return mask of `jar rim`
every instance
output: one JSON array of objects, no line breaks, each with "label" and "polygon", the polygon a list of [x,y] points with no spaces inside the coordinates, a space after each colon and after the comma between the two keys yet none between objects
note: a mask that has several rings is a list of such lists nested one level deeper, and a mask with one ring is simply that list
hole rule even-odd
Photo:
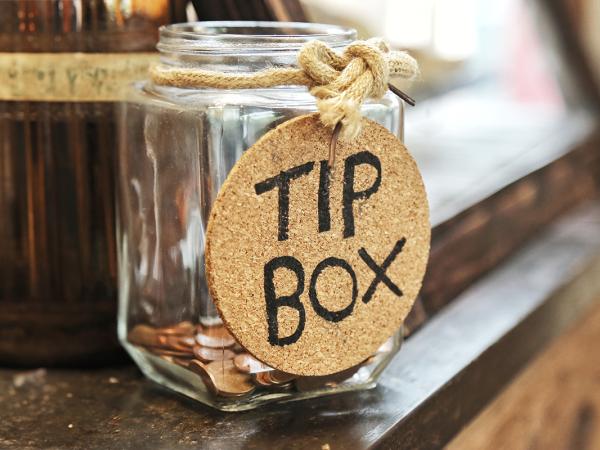
[{"label": "jar rim", "polygon": [[356,29],[329,24],[298,22],[240,21],[203,21],[160,26],[160,40],[157,47],[160,52],[191,54],[202,54],[261,53],[275,51],[296,51],[307,42],[314,40],[320,40],[335,48],[346,46],[356,38]]}]

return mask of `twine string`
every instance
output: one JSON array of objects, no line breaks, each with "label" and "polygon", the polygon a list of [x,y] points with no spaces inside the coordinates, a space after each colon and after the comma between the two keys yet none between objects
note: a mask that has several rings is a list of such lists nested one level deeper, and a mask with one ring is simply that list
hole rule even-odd
[{"label": "twine string", "polygon": [[333,129],[341,122],[340,139],[351,140],[357,137],[361,128],[361,106],[367,98],[380,99],[387,91],[390,77],[413,79],[418,73],[418,65],[415,59],[405,52],[392,51],[384,40],[376,38],[365,41],[356,41],[347,46],[341,53],[337,53],[321,41],[316,40],[306,43],[300,50],[297,58],[299,67],[285,67],[268,69],[251,73],[237,73],[210,71],[197,68],[171,67],[163,65],[155,65],[150,71],[153,82],[157,84],[185,88],[247,89],[256,88],[266,88],[287,85],[298,85],[307,86],[310,92],[317,100],[317,105],[322,123]]}]

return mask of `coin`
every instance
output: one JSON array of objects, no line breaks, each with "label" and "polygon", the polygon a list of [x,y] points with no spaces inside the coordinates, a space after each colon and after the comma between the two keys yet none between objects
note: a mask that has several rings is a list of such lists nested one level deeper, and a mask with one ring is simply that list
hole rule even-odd
[{"label": "coin", "polygon": [[172,357],[172,361],[176,364],[183,367],[188,368],[191,360],[182,358]]},{"label": "coin", "polygon": [[271,380],[272,384],[278,385],[282,385],[288,383],[293,380],[297,378],[297,376],[278,370],[273,370],[267,373],[268,378]]},{"label": "coin", "polygon": [[251,374],[253,382],[258,386],[271,389],[275,389],[279,391],[291,389],[293,384],[292,381],[297,377],[277,370],[269,369],[271,370]]},{"label": "coin", "polygon": [[218,394],[228,396],[235,396],[246,395],[252,392],[255,387],[251,382],[251,378],[246,374],[240,373],[235,367],[232,361],[228,360],[229,361],[216,361],[212,362],[207,365],[207,370],[214,380],[215,382],[215,386],[218,390]]},{"label": "coin", "polygon": [[273,385],[271,381],[270,377],[268,377],[268,372],[258,372],[256,373],[252,373],[252,379],[256,385],[264,387],[269,387]]},{"label": "coin", "polygon": [[217,395],[231,397],[241,396],[250,394],[255,388],[249,376],[238,371],[231,360],[223,361],[216,361],[206,364],[194,359],[190,363],[188,367],[193,371],[201,376],[206,385],[210,389]]},{"label": "coin", "polygon": [[222,326],[223,324],[222,320],[218,317],[201,317],[197,326],[199,332],[204,327],[213,327]]},{"label": "coin", "polygon": [[156,329],[150,326],[142,324],[138,324],[129,331],[128,336],[128,341],[132,343],[137,345],[148,346],[157,346],[161,345],[161,341],[160,336],[157,332]]},{"label": "coin", "polygon": [[235,340],[223,326],[217,326],[213,327],[203,327],[202,330],[197,333],[195,337],[197,343],[203,346],[213,348],[230,347],[235,344]]},{"label": "coin", "polygon": [[203,326],[201,333],[214,337],[220,337],[226,339],[233,338],[225,326],[221,324],[212,326]]},{"label": "coin", "polygon": [[323,376],[306,376],[298,377],[295,382],[295,385],[298,390],[304,392],[326,387],[332,387],[352,377],[364,364],[360,364],[331,375]]},{"label": "coin", "polygon": [[160,334],[173,335],[193,335],[195,331],[196,327],[192,323],[188,321],[182,321],[175,325],[168,327],[162,327],[157,330]]},{"label": "coin", "polygon": [[188,351],[180,351],[168,349],[160,347],[146,347],[152,353],[161,356],[169,356],[183,358],[192,358],[193,355],[191,351],[187,352]]},{"label": "coin", "polygon": [[197,345],[193,347],[193,353],[195,357],[203,362],[207,363],[213,361],[229,360],[235,357],[235,353],[233,351],[224,348],[220,349],[200,346],[201,345]]},{"label": "coin", "polygon": [[206,369],[206,365],[200,361],[196,359],[189,360],[188,369],[189,369],[200,376],[205,384],[210,390],[214,391],[214,383],[211,376],[209,374]]},{"label": "coin", "polygon": [[195,336],[191,335],[189,336],[179,336],[178,338],[178,342],[183,346],[185,346],[191,348],[196,345]]},{"label": "coin", "polygon": [[164,347],[172,350],[184,352],[192,353],[192,347],[194,346],[195,342],[194,338],[190,336],[191,337],[180,336],[174,335],[165,336],[166,341],[165,342]]},{"label": "coin", "polygon": [[245,373],[249,373],[249,374],[268,371],[273,370],[268,366],[261,362],[248,353],[242,353],[234,357],[234,364],[238,370]]},{"label": "coin", "polygon": [[245,348],[242,346],[237,342],[236,342],[232,348],[230,349],[236,353],[241,353],[245,352]]},{"label": "coin", "polygon": [[168,362],[181,366],[199,375],[209,390],[218,396],[237,397],[251,394],[257,386],[276,391],[295,389],[301,392],[333,387],[349,379],[362,367],[377,361],[378,355],[390,351],[393,346],[393,340],[389,340],[381,346],[377,353],[358,365],[338,373],[326,376],[309,376],[299,377],[270,367],[249,354],[229,333],[223,325],[195,325],[190,322],[181,322],[170,327],[155,328],[144,324],[139,324],[132,328],[128,335],[128,340]]}]

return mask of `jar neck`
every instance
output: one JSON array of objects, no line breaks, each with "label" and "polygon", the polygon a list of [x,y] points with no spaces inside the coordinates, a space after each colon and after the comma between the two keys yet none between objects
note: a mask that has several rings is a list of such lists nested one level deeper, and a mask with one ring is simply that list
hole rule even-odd
[{"label": "jar neck", "polygon": [[321,40],[334,49],[344,47],[356,39],[356,30],[332,25],[305,23],[283,22],[214,21],[168,25],[160,28],[160,40],[157,47],[161,55],[161,62],[166,65],[180,67],[196,67],[208,70],[231,72],[254,72],[268,68],[295,66],[298,52],[305,43],[314,40]]}]

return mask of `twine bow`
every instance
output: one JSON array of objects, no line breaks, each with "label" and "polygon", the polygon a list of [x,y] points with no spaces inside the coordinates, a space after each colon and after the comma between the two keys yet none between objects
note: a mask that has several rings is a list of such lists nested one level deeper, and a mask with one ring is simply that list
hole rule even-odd
[{"label": "twine bow", "polygon": [[367,98],[380,99],[387,91],[390,77],[395,76],[411,80],[418,74],[418,66],[417,61],[405,52],[391,51],[386,42],[378,38],[365,41],[356,41],[347,46],[340,55],[321,41],[310,41],[301,48],[298,55],[298,67],[272,68],[253,73],[234,73],[209,71],[196,68],[183,68],[158,65],[151,68],[151,77],[155,84],[187,88],[203,88],[234,89],[265,88],[286,85],[300,85],[307,86],[311,94],[316,98],[321,121],[327,126],[336,129],[342,139],[352,140],[360,133],[361,123],[360,107]]}]

